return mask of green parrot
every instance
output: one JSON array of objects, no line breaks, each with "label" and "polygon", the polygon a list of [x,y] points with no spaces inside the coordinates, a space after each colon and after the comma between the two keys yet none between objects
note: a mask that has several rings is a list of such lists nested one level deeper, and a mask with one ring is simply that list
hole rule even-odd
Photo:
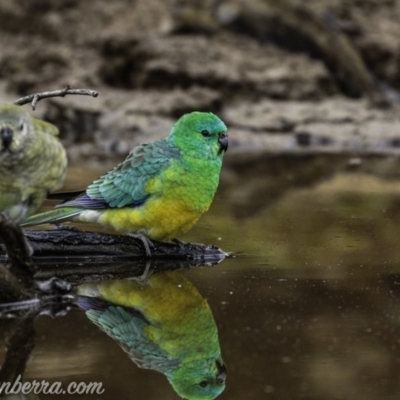
[{"label": "green parrot", "polygon": [[226,371],[221,355],[217,329],[212,313],[206,301],[189,281],[176,272],[167,271],[152,275],[144,282],[129,279],[83,284],[77,288],[76,304],[86,312],[87,317],[121,346],[138,366],[156,370],[164,374],[178,395],[187,400],[211,400],[221,394],[225,387]]},{"label": "green parrot", "polygon": [[22,226],[28,226],[46,223],[57,223],[69,220],[90,223],[97,223],[116,230],[134,234],[150,239],[169,241],[188,231],[208,209],[218,186],[223,156],[228,147],[227,129],[224,123],[212,113],[193,112],[184,115],[177,121],[167,137],[156,142],[140,145],[134,148],[124,161],[88,186],[86,192],[57,206],[55,210],[32,216]]},{"label": "green parrot", "polygon": [[10,218],[19,223],[39,208],[49,192],[60,188],[63,184],[66,172],[67,160],[65,150],[57,137],[58,129],[49,123],[32,117],[23,107],[12,104],[5,104],[0,106],[0,211],[8,214]]}]

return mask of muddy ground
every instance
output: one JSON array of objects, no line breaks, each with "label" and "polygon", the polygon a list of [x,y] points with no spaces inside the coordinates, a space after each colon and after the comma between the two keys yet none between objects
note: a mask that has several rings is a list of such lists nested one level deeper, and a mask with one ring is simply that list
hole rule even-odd
[{"label": "muddy ground", "polygon": [[40,102],[35,114],[56,123],[69,152],[70,162],[125,155],[134,144],[165,136],[172,124],[182,113],[193,110],[210,110],[221,116],[230,128],[230,162],[247,161],[256,155],[335,153],[357,155],[400,154],[399,94],[400,88],[400,0],[394,0],[231,0],[187,0],[98,0],[89,2],[76,0],[17,0],[0,2],[0,101],[11,100],[36,91],[60,89],[66,85],[93,88],[101,94],[98,98],[71,97]]}]

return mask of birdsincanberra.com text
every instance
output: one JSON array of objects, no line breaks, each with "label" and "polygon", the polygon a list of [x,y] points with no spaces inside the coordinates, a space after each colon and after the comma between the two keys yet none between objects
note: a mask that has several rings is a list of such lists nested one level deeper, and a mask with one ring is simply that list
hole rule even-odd
[{"label": "birdsincanberra.com text", "polygon": [[40,381],[34,380],[30,382],[21,382],[21,376],[20,374],[13,383],[9,382],[4,382],[0,383],[0,395],[22,394],[27,395],[32,393],[37,395],[40,394],[55,394],[59,395],[68,394],[95,394],[100,395],[104,393],[105,391],[101,382],[70,382],[67,386],[63,388],[62,383],[57,381],[51,383],[44,380]]}]

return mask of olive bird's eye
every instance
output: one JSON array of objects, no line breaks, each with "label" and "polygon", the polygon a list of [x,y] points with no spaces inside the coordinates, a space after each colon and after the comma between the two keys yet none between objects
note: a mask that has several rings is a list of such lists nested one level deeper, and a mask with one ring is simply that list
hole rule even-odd
[{"label": "olive bird's eye", "polygon": [[24,128],[24,123],[25,122],[21,121],[20,120],[18,128],[21,132]]},{"label": "olive bird's eye", "polygon": [[208,130],[204,130],[200,133],[205,137],[209,137],[210,135],[209,131]]},{"label": "olive bird's eye", "polygon": [[208,385],[208,381],[201,381],[199,385],[204,388],[205,387]]}]

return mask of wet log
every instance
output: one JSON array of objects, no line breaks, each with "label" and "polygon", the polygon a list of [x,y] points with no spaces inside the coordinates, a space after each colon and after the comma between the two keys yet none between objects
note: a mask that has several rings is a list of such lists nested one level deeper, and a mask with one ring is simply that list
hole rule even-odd
[{"label": "wet log", "polygon": [[[142,241],[138,238],[125,235],[116,235],[98,232],[84,231],[71,227],[62,226],[49,230],[28,230],[23,232],[33,252],[32,258],[35,265],[46,264],[70,264],[83,263],[87,264],[92,262],[101,263],[110,263],[136,261],[148,259],[145,252]],[[220,261],[228,255],[217,246],[179,242],[171,243],[152,241],[154,246],[151,250],[151,260],[168,260],[181,261],[186,260],[195,263],[215,263]],[[0,242],[0,261],[5,261],[6,247],[9,254],[17,253],[10,245],[5,246]],[[21,245],[15,241],[16,249]]]},{"label": "wet log", "polygon": [[[64,260],[69,262],[73,261],[86,260],[92,258],[98,261],[111,259],[114,261],[122,260],[127,261],[132,260],[147,259],[142,241],[138,238],[126,235],[117,235],[98,232],[83,231],[73,227],[60,226],[55,229],[47,230],[30,230],[24,231],[24,234],[34,252],[32,260],[36,263],[40,263],[49,257],[60,262]],[[168,243],[164,242],[152,241],[155,247],[151,249],[151,259],[179,259],[209,261],[225,258],[227,254],[216,246],[181,242]]]},{"label": "wet log", "polygon": [[129,278],[144,279],[151,274],[160,271],[217,265],[229,255],[214,245],[206,246],[202,244],[153,242],[154,246],[151,259],[147,258],[141,240],[134,237],[94,232],[82,231],[75,228],[59,227],[53,230],[33,231],[24,231],[25,236],[34,252],[32,258],[34,265],[34,271],[23,264],[13,264],[12,258],[7,259],[6,247],[0,241],[0,262],[9,261],[8,266],[16,276],[28,275],[31,282],[24,280],[13,289],[13,293],[19,293],[19,299],[9,295],[7,300],[18,300],[29,297],[25,292],[33,289],[37,293],[53,295],[58,294],[62,295],[70,292],[71,286],[67,288],[61,287],[63,283],[74,286],[83,283],[103,280]]}]

